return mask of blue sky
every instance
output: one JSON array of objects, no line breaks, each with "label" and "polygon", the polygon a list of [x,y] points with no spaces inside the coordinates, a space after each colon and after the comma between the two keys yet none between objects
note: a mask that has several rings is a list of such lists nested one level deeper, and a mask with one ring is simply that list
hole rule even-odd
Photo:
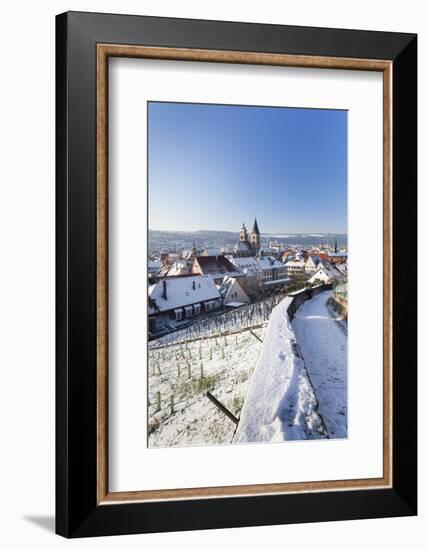
[{"label": "blue sky", "polygon": [[215,230],[238,231],[243,221],[250,229],[256,213],[261,233],[347,233],[347,112],[328,110],[149,102],[148,110],[149,200],[149,228],[164,230]]}]

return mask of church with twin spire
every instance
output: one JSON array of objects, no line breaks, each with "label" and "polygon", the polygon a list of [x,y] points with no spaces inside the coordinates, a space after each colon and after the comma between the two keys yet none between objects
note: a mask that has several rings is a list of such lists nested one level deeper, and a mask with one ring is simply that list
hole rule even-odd
[{"label": "church with twin spire", "polygon": [[234,253],[236,257],[248,257],[255,256],[260,253],[261,243],[261,238],[257,220],[255,217],[253,227],[251,232],[248,232],[244,222],[240,231],[240,236],[238,241],[234,248]]}]

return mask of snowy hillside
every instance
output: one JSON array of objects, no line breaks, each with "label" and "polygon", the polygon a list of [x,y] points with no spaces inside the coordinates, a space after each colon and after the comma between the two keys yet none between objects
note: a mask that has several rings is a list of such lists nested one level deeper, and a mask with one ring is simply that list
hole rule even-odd
[{"label": "snowy hillside", "polygon": [[[347,437],[347,345],[346,326],[331,313],[328,303],[332,291],[324,291],[302,304],[290,324],[287,311],[293,298],[280,296],[262,303],[251,305],[229,314],[207,319],[198,325],[169,335],[150,343],[149,354],[149,378],[148,443],[150,447],[265,442],[292,440]],[[239,420],[238,426],[216,407],[206,396],[208,390]]]},{"label": "snowy hillside", "polygon": [[261,348],[264,328],[246,330],[234,335],[203,338],[191,342],[179,343],[151,350],[149,357],[149,447],[219,444],[230,444],[237,426],[215,406],[205,395],[208,390],[228,408],[235,416],[239,415],[256,361]]},{"label": "snowy hillside", "polygon": [[189,327],[174,332],[150,342],[149,345],[150,350],[160,348],[166,345],[193,341],[205,337],[225,335],[252,328],[261,328],[269,319],[273,308],[283,299],[284,295],[275,295],[257,303],[247,305],[231,311],[227,313],[214,315],[201,320]]}]

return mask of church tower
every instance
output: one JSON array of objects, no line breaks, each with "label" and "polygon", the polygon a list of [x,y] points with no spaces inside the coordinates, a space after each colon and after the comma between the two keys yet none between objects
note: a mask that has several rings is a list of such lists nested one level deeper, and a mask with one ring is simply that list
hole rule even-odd
[{"label": "church tower", "polygon": [[248,240],[248,235],[247,230],[245,224],[244,222],[240,231],[240,241],[243,242],[247,242]]},{"label": "church tower", "polygon": [[250,237],[250,243],[252,248],[255,253],[257,253],[260,251],[261,243],[260,233],[257,222],[257,219],[255,218],[252,231]]}]

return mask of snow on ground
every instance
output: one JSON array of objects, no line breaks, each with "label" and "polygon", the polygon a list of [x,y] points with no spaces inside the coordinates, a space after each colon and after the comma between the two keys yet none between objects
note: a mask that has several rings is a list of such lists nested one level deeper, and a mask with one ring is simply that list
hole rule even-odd
[{"label": "snow on ground", "polygon": [[264,331],[263,327],[251,330],[244,330],[238,334],[212,337],[155,348],[149,349],[149,370],[148,374],[149,402],[148,416],[149,420],[149,447],[227,444],[231,443],[236,425],[209,400],[205,395],[208,390],[236,416],[240,413],[250,379],[261,348]]},{"label": "snow on ground", "polygon": [[[347,437],[347,396],[346,331],[340,321],[333,317],[326,303],[332,294],[328,291],[320,294],[303,304],[297,311],[291,325],[289,320],[287,310],[292,298],[275,297],[275,301],[270,301],[206,320],[195,326],[149,343],[149,433],[148,442],[150,447],[201,445],[277,441],[331,437],[336,438]],[[208,390],[236,416],[240,418],[238,427],[205,396]]]},{"label": "snow on ground", "polygon": [[317,401],[302,359],[298,357],[294,334],[290,324],[287,311],[292,299],[287,297],[273,310],[266,333],[263,346],[250,385],[241,415],[240,422],[233,443],[242,443],[321,438],[325,437],[325,430],[322,420],[317,412]]},{"label": "snow on ground", "polygon": [[327,303],[332,295],[332,291],[325,291],[304,303],[297,311],[292,324],[301,353],[319,404],[319,412],[323,419],[330,438],[347,438],[347,336],[341,321],[331,313]]},{"label": "snow on ground", "polygon": [[[148,346],[152,349],[179,342],[190,341],[206,336],[225,334],[238,332],[247,328],[260,327],[269,319],[273,308],[283,299],[283,295],[277,294],[256,303],[241,307],[235,310],[224,313],[220,312],[215,312],[204,319],[200,319],[188,328],[180,329],[150,342]],[[169,324],[174,325],[173,320]]]}]

